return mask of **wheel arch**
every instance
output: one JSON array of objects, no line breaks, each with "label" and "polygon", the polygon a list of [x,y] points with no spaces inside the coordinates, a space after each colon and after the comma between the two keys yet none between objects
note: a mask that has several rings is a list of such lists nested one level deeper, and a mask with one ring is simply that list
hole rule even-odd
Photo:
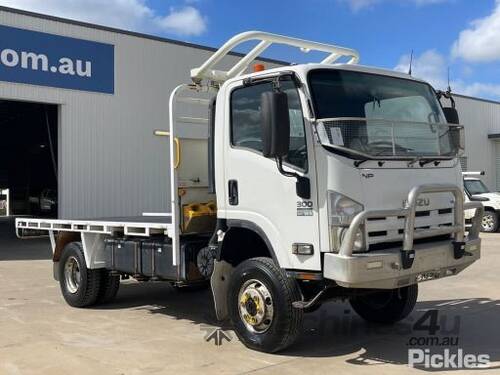
[{"label": "wheel arch", "polygon": [[[243,261],[255,257],[270,257],[279,267],[279,262],[274,249],[269,239],[264,231],[255,223],[244,220],[237,220],[231,219],[226,221],[227,229],[222,244],[219,248],[217,255],[217,261],[225,260],[234,267]],[[238,243],[238,248],[236,252],[233,245]],[[244,240],[242,245],[241,239]]]},{"label": "wheel arch", "polygon": [[56,238],[55,245],[53,253],[53,262],[59,262],[61,256],[64,249],[69,243],[76,242],[81,242],[81,234],[77,232],[59,232]]}]

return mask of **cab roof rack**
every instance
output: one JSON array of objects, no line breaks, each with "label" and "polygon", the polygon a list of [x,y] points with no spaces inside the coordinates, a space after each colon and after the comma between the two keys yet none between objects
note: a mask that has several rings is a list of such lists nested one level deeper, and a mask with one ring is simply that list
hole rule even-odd
[{"label": "cab roof rack", "polygon": [[[342,57],[351,57],[346,64],[356,64],[359,60],[359,53],[353,49],[294,38],[280,35],[257,31],[249,31],[236,35],[230,39],[221,47],[204,63],[199,67],[191,70],[191,77],[194,83],[198,84],[204,79],[215,82],[220,83],[243,74],[251,63],[251,62],[257,58],[272,44],[281,44],[299,48],[302,52],[307,53],[311,51],[319,51],[329,54],[319,63],[324,64],[330,64]],[[219,62],[233,50],[236,46],[249,41],[259,41],[257,45],[237,62],[233,67],[226,71],[218,70],[214,69],[215,65]]]}]

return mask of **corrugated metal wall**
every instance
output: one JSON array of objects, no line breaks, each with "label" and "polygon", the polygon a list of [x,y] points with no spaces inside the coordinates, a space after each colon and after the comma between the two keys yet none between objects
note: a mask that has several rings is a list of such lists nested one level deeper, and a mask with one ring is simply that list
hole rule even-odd
[{"label": "corrugated metal wall", "polygon": [[[143,212],[163,212],[169,210],[168,159],[167,139],[152,136],[153,130],[167,127],[169,93],[177,84],[189,81],[188,69],[199,65],[208,58],[211,51],[149,39],[6,11],[0,9],[0,24],[55,34],[108,43],[115,45],[115,94],[111,95],[19,84],[0,82],[0,98],[59,104],[60,111],[59,173],[60,217],[66,218],[139,215]],[[493,141],[487,139],[489,133],[500,133],[500,104],[457,96],[456,101],[462,123],[466,125],[466,153],[469,170],[485,170],[487,174],[484,180],[491,189],[496,188],[495,148]]]},{"label": "corrugated metal wall", "polygon": [[[59,177],[60,218],[71,218],[139,215],[144,212],[165,212],[169,210],[168,160],[168,148],[166,138],[153,137],[153,129],[166,129],[168,116],[168,96],[175,85],[190,81],[188,69],[198,66],[210,56],[211,51],[133,36],[0,10],[0,24],[26,29],[108,43],[115,45],[115,94],[112,95],[0,82],[0,98],[60,104]],[[236,59],[231,56],[226,62]]]},{"label": "corrugated metal wall", "polygon": [[455,96],[456,106],[460,117],[460,121],[465,127],[466,146],[465,153],[467,160],[469,171],[478,171],[483,170],[487,173],[482,179],[490,189],[499,190],[500,186],[496,186],[497,177],[496,174],[496,163],[495,142],[488,138],[488,134],[500,133],[500,103],[485,101],[467,97],[459,96]]}]

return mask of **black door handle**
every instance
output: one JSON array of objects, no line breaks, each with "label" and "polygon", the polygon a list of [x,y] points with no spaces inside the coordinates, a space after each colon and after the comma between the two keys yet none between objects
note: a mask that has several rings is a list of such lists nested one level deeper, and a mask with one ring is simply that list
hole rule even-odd
[{"label": "black door handle", "polygon": [[239,201],[238,196],[238,184],[237,180],[229,180],[228,183],[228,190],[229,204],[232,205],[238,205]]}]

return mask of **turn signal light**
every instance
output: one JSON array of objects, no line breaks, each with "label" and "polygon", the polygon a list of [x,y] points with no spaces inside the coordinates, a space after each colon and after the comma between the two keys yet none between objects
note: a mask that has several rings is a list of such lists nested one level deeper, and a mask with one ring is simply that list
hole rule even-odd
[{"label": "turn signal light", "polygon": [[294,243],[293,245],[292,243],[292,253],[298,255],[313,255],[314,251],[313,245],[311,244],[298,243]]},{"label": "turn signal light", "polygon": [[265,66],[262,64],[255,64],[253,67],[253,72],[258,72],[263,71],[265,70]]}]

